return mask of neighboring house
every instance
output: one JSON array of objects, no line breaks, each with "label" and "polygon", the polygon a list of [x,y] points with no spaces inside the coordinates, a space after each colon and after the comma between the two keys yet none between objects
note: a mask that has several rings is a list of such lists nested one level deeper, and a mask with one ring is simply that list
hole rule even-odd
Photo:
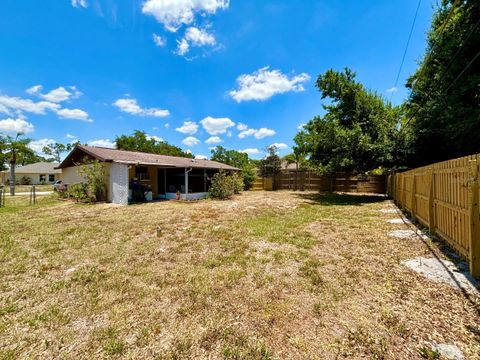
[{"label": "neighboring house", "polygon": [[299,167],[296,163],[290,163],[284,160],[281,163],[281,169],[284,170],[290,171],[294,171],[298,170],[298,166]]},{"label": "neighboring house", "polygon": [[106,171],[107,199],[113,203],[126,205],[131,198],[132,192],[130,188],[135,178],[146,189],[150,190],[152,199],[175,199],[178,191],[181,198],[189,200],[203,198],[207,195],[210,185],[210,180],[213,175],[221,170],[233,172],[239,169],[219,162],[138,152],[120,150],[107,148],[77,145],[58,167],[62,172],[62,180],[67,184],[81,183],[83,179],[79,172],[79,168],[85,160],[97,160],[104,163]]},{"label": "neighboring house", "polygon": [[[55,181],[60,179],[62,171],[55,168],[60,164],[51,162],[37,162],[39,163],[30,164],[22,166],[17,166],[15,170],[16,175],[16,179],[19,183],[24,176],[30,179],[30,184],[34,185],[45,184],[53,184]],[[0,182],[5,185],[10,178],[10,170],[0,171]]]}]

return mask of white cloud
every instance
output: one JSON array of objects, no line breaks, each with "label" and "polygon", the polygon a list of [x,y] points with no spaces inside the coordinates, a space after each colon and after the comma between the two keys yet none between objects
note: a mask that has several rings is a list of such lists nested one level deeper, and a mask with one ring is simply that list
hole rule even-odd
[{"label": "white cloud", "polygon": [[183,25],[188,25],[194,22],[195,16],[197,14],[203,15],[210,14],[215,14],[217,10],[226,9],[229,5],[229,0],[146,0],[142,6],[142,11],[144,14],[154,16],[157,21],[162,24],[168,31],[175,32]]},{"label": "white cloud", "polygon": [[176,54],[182,56],[189,52],[190,46],[187,40],[185,39],[180,39],[182,40],[177,40],[177,47]]},{"label": "white cloud", "polygon": [[170,115],[170,111],[157,108],[141,108],[138,104],[136,99],[118,99],[112,104],[119,108],[120,111],[131,114],[132,115],[145,116],[162,117],[166,117]]},{"label": "white cloud", "polygon": [[262,101],[266,100],[277,94],[281,94],[292,91],[296,92],[300,92],[304,91],[303,83],[311,79],[308,74],[304,73],[289,78],[289,77],[278,70],[274,70],[270,71],[268,66],[260,69],[252,74],[243,74],[236,79],[239,86],[238,90],[233,90],[229,93],[232,98],[238,102],[253,100]]},{"label": "white cloud", "polygon": [[181,40],[177,40],[177,44],[178,44],[176,53],[179,55],[185,55],[189,51],[191,46],[197,47],[208,46],[212,46],[216,44],[216,40],[213,34],[209,33],[207,30],[195,27],[189,27],[186,31],[184,36]]},{"label": "white cloud", "polygon": [[5,106],[0,104],[0,113],[3,114],[10,116],[13,114],[8,110],[9,109]]},{"label": "white cloud", "polygon": [[70,140],[76,140],[77,138],[77,136],[69,134],[66,134],[65,138],[69,139]]},{"label": "white cloud", "polygon": [[164,127],[168,129],[170,126],[170,124],[169,123],[165,123],[164,126]]},{"label": "white cloud", "polygon": [[303,130],[306,125],[307,124],[304,123],[300,124],[297,128],[297,130],[301,130],[299,131]]},{"label": "white cloud", "polygon": [[253,155],[261,153],[262,152],[258,149],[256,148],[249,148],[242,150],[239,152],[245,153],[249,155]]},{"label": "white cloud", "polygon": [[40,97],[48,101],[56,103],[62,102],[68,100],[71,96],[72,94],[63,87],[62,86],[52,90],[46,94],[39,94]]},{"label": "white cloud", "polygon": [[88,8],[87,7],[88,5],[86,0],[71,0],[71,2],[72,6],[77,8],[78,7]]},{"label": "white cloud", "polygon": [[8,119],[0,120],[0,132],[11,133],[15,134],[18,133],[28,134],[34,131],[34,126],[30,123],[23,119],[18,119],[6,118]]},{"label": "white cloud", "polygon": [[270,147],[275,147],[279,150],[287,149],[288,147],[288,145],[284,143],[274,143],[269,146]]},{"label": "white cloud", "polygon": [[69,86],[70,92],[65,87],[61,86],[45,94],[42,94],[41,91],[44,87],[41,85],[36,85],[26,90],[27,93],[31,95],[35,95],[43,99],[54,103],[58,103],[75,98],[77,98],[83,95],[75,86]]},{"label": "white cloud", "polygon": [[216,135],[226,133],[229,128],[235,126],[235,124],[231,119],[227,118],[214,118],[209,116],[205,118],[200,122],[205,130],[211,135]]},{"label": "white cloud", "polygon": [[167,41],[168,40],[164,37],[158,35],[154,33],[153,34],[153,40],[156,46],[160,47],[164,47],[166,45]]},{"label": "white cloud", "polygon": [[52,139],[45,138],[43,139],[31,141],[27,146],[38,154],[44,154],[43,152],[43,148],[56,143],[56,141]]},{"label": "white cloud", "polygon": [[181,127],[177,128],[176,127],[176,131],[180,132],[180,133],[192,135],[196,133],[197,133],[199,127],[197,123],[190,121],[185,121]]},{"label": "white cloud", "polygon": [[188,27],[185,33],[185,39],[191,43],[192,45],[197,46],[215,45],[216,44],[216,40],[213,34],[209,33],[204,29],[199,28],[195,27]]},{"label": "white cloud", "polygon": [[158,142],[163,142],[164,140],[164,139],[155,135],[146,135],[147,139],[150,140],[152,139]]},{"label": "white cloud", "polygon": [[36,85],[26,90],[27,93],[31,95],[37,94],[42,90],[43,86],[41,85]]},{"label": "white cloud", "polygon": [[59,117],[68,119],[79,120],[89,122],[93,122],[93,120],[89,118],[89,117],[88,113],[82,110],[78,109],[61,109],[57,111],[57,113]]},{"label": "white cloud", "polygon": [[243,131],[248,129],[248,126],[247,125],[242,123],[238,123],[237,128],[237,130],[242,131]]},{"label": "white cloud", "polygon": [[257,130],[253,129],[248,129],[241,131],[238,135],[238,136],[241,140],[242,139],[248,136],[251,136],[256,134]]},{"label": "white cloud", "polygon": [[249,136],[253,136],[257,139],[261,139],[269,136],[273,136],[277,133],[274,130],[266,128],[261,128],[259,129],[249,129],[241,131],[238,135],[239,138],[242,139]]},{"label": "white cloud", "polygon": [[185,145],[190,146],[194,146],[200,143],[200,140],[192,136],[190,136],[182,140],[182,143]]},{"label": "white cloud", "polygon": [[217,136],[213,136],[211,137],[204,142],[209,145],[218,144],[222,142],[223,142],[221,138]]},{"label": "white cloud", "polygon": [[52,102],[46,101],[34,102],[29,99],[25,99],[17,97],[11,97],[7,95],[0,95],[0,105],[8,109],[38,114],[45,114],[47,110],[56,111],[60,109],[60,105]]},{"label": "white cloud", "polygon": [[273,136],[277,133],[274,130],[266,128],[262,128],[258,130],[257,131],[255,135],[254,135],[256,139],[261,139],[269,136]]},{"label": "white cloud", "polygon": [[388,89],[385,91],[388,93],[393,93],[398,91],[398,88],[397,87],[393,87]]},{"label": "white cloud", "polygon": [[195,159],[203,160],[207,160],[208,158],[207,156],[203,155],[197,155],[196,154]]},{"label": "white cloud", "polygon": [[91,146],[103,147],[110,148],[116,148],[116,144],[108,139],[100,139],[96,140],[93,140],[88,142],[88,145]]}]

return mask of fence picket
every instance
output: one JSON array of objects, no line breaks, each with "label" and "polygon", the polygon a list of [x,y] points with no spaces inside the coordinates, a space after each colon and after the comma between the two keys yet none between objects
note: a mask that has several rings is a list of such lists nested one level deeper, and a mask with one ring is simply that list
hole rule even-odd
[{"label": "fence picket", "polygon": [[400,208],[408,210],[418,220],[429,227],[430,231],[440,237],[459,253],[469,261],[471,274],[476,277],[480,278],[480,217],[479,213],[480,191],[479,181],[480,173],[479,165],[480,161],[480,154],[442,162],[392,175],[389,181],[391,185],[390,194]]}]

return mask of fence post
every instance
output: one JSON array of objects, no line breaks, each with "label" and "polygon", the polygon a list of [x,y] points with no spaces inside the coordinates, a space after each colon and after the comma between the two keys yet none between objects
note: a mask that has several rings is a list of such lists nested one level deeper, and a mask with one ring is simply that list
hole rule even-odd
[{"label": "fence post", "polygon": [[476,160],[471,160],[470,175],[471,182],[469,188],[469,198],[470,196],[469,207],[470,219],[469,258],[470,271],[473,277],[480,278],[480,224],[479,201],[479,168]]},{"label": "fence post", "polygon": [[415,218],[416,216],[416,193],[416,177],[414,172],[412,176],[413,177],[412,182],[412,188],[411,201],[412,207],[411,212],[412,218]]},{"label": "fence post", "polygon": [[428,199],[429,219],[429,226],[430,232],[432,235],[435,231],[435,202],[434,204],[435,192],[434,190],[435,186],[435,178],[434,169],[430,167],[429,174],[429,195]]}]

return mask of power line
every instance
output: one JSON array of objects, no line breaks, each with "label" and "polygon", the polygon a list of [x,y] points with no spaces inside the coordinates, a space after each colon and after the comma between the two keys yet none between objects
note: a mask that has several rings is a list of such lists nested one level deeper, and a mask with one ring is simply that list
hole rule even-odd
[{"label": "power line", "polygon": [[[475,61],[479,56],[480,58],[480,50],[472,59],[462,70],[453,81],[445,91],[446,94],[450,89],[456,82]],[[415,112],[410,117],[401,129],[400,133],[405,129],[410,122],[412,120],[422,107],[423,106],[419,106]],[[427,93],[427,99],[431,98],[432,93],[428,92],[430,93]]]},{"label": "power line", "polygon": [[[455,0],[452,5],[448,14],[446,18],[439,29],[437,38],[433,41],[433,43],[431,47],[431,51],[426,57],[418,72],[418,73],[417,77],[421,77],[420,76],[423,72],[427,63],[428,63],[430,55],[433,51],[438,45],[438,39],[441,35],[449,22],[453,14],[457,4],[461,0]],[[395,84],[395,88],[397,85],[398,81],[401,70],[401,67],[398,74],[397,73],[397,78]],[[412,85],[412,92],[415,85],[416,84]],[[402,61],[402,66],[403,64],[403,59]],[[412,28],[413,30],[413,26],[412,24]],[[405,49],[405,53],[406,55],[406,51]],[[390,98],[391,99],[393,93]]]},{"label": "power line", "polygon": [[[422,0],[419,0],[417,6],[416,10],[412,24],[408,38],[405,49],[403,55],[400,67],[397,74],[394,86],[394,88],[396,88],[398,84],[399,79],[405,60],[406,56],[409,46],[413,32],[414,28],[418,15],[419,10]],[[393,91],[391,96],[392,98],[393,93]]]}]

